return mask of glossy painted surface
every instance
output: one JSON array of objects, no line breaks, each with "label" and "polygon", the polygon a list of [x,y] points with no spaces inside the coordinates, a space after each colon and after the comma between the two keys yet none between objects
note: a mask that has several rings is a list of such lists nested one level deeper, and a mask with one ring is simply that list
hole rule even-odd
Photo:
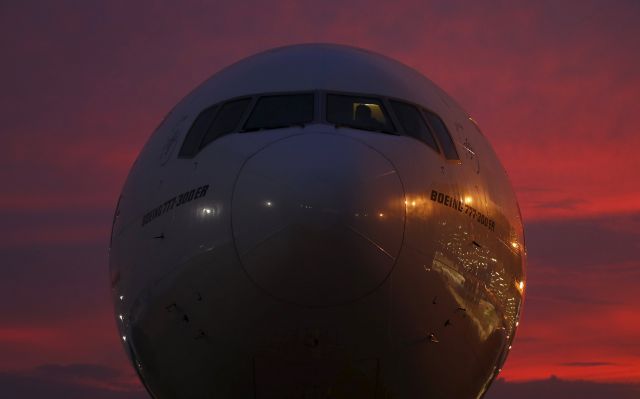
[{"label": "glossy painted surface", "polygon": [[401,248],[404,230],[405,216],[399,205],[404,197],[403,187],[392,164],[381,154],[362,142],[338,134],[304,133],[274,142],[249,158],[238,175],[232,201],[232,228],[237,254],[250,279],[272,296],[295,304],[311,306],[325,306],[345,304],[360,299],[380,286],[392,271]]},{"label": "glossy painted surface", "polygon": [[[116,313],[124,345],[148,390],[157,398],[408,398],[421,397],[474,398],[482,396],[504,361],[516,330],[525,284],[525,251],[522,223],[513,190],[491,147],[472,121],[444,92],[413,70],[385,57],[343,46],[303,45],[268,51],[235,64],[215,75],[177,105],[151,138],[137,160],[124,187],[114,222],[110,259]],[[193,159],[177,159],[177,150],[198,113],[215,102],[243,95],[304,90],[343,91],[403,99],[437,112],[452,133],[461,161],[448,161],[428,146],[412,138],[314,123],[308,126],[225,135],[207,146]]]}]

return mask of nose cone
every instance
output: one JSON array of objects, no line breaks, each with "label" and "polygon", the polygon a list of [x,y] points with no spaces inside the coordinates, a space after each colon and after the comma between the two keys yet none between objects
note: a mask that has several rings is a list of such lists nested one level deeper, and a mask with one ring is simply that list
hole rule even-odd
[{"label": "nose cone", "polygon": [[238,256],[249,277],[259,286],[273,296],[285,301],[308,306],[331,306],[355,300],[375,290],[391,272],[402,245],[405,213],[403,187],[394,167],[382,154],[356,139],[338,135],[309,133],[289,137],[271,144],[249,158],[238,175],[232,201],[232,225]]}]

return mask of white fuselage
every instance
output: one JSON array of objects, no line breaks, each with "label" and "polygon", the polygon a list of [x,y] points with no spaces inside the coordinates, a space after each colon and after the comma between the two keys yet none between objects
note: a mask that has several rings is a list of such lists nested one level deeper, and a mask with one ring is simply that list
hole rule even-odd
[{"label": "white fuselage", "polygon": [[[126,183],[114,218],[110,263],[117,320],[124,345],[145,386],[155,398],[480,398],[503,365],[517,326],[524,289],[525,248],[521,220],[515,197],[502,166],[473,121],[455,105],[443,106],[442,92],[435,89],[408,100],[436,111],[448,126],[460,157],[453,162],[412,137],[357,129],[326,123],[323,106],[317,106],[315,120],[307,125],[225,134],[187,159],[175,155],[195,117],[208,105],[205,93],[218,86],[213,83],[195,92],[165,119],[139,157]],[[344,90],[400,98],[402,93],[350,87]],[[275,91],[247,88],[243,93],[220,94],[220,99]],[[327,87],[292,87],[322,95]],[[351,52],[355,50],[329,46],[319,51]]]}]

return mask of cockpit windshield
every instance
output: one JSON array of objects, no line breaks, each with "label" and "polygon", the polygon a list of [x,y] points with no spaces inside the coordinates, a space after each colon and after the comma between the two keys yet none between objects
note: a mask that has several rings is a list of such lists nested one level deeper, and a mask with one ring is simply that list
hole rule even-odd
[{"label": "cockpit windshield", "polygon": [[232,132],[237,128],[251,101],[250,97],[227,102],[223,104],[209,128],[201,144],[201,148],[220,137]]},{"label": "cockpit windshield", "polygon": [[338,126],[345,126],[359,129],[386,132],[390,133],[394,131],[394,127],[387,114],[381,101],[375,98],[328,94],[327,97],[327,121]]},{"label": "cockpit windshield", "polygon": [[418,109],[413,105],[404,102],[391,100],[390,102],[391,106],[405,133],[425,143],[437,152],[440,152],[435,140]]},{"label": "cockpit windshield", "polygon": [[[178,155],[179,158],[194,158],[202,148],[222,137],[234,133],[242,133],[307,125],[313,123],[328,123],[338,128],[342,127],[405,136],[411,136],[423,142],[448,160],[459,161],[455,143],[441,117],[420,105],[410,103],[404,100],[385,97],[344,93],[317,91],[313,92],[269,93],[233,98],[205,108],[195,119],[186,135]],[[324,106],[316,103],[315,98],[327,98]]]},{"label": "cockpit windshield", "polygon": [[295,94],[264,96],[259,98],[243,129],[244,132],[266,129],[273,129],[294,126],[302,126],[314,120],[314,93],[305,93],[303,94]]}]

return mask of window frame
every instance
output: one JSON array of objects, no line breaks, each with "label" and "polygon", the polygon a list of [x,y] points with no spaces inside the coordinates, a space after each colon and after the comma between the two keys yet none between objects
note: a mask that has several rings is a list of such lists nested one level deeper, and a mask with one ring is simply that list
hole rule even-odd
[{"label": "window frame", "polygon": [[242,118],[240,126],[234,133],[243,133],[243,134],[260,132],[264,130],[274,130],[278,128],[271,128],[255,130],[246,130],[246,125],[254,111],[257,104],[261,98],[282,96],[311,94],[313,98],[313,112],[311,120],[305,123],[305,126],[311,124],[318,122],[318,104],[319,98],[317,90],[297,90],[299,91],[275,92],[267,92],[253,95],[253,99],[248,108],[249,112]]},{"label": "window frame", "polygon": [[434,134],[432,126],[429,124],[423,111],[423,107],[414,103],[404,100],[393,98],[387,97],[387,101],[389,102],[389,106],[392,107],[392,102],[394,102],[410,106],[418,111],[419,115],[426,127],[428,132],[431,136],[437,148],[434,148],[430,145],[417,137],[407,132],[399,118],[395,109],[392,108],[395,118],[398,119],[398,123],[402,131],[403,135],[411,138],[418,141],[445,158],[442,146],[436,135]]},{"label": "window frame", "polygon": [[[425,120],[430,128],[431,128],[435,138],[441,148],[442,156],[446,161],[451,163],[462,164],[460,156],[460,152],[456,144],[456,141],[451,133],[451,131],[447,125],[446,121],[436,112],[428,108],[429,107],[419,106],[419,108]],[[437,134],[435,129],[429,120],[427,113],[430,113],[436,116],[442,123],[446,131],[445,132],[450,139],[457,158],[447,158],[443,145]]]},{"label": "window frame", "polygon": [[[194,118],[182,139],[182,144],[178,153],[177,159],[187,159],[187,160],[195,158],[207,145],[215,141],[220,137],[235,133],[238,129],[238,125],[230,132],[218,137],[205,145],[203,143],[206,136],[211,125],[208,126],[207,129],[201,137],[198,143],[196,151],[191,155],[186,156],[181,155],[182,149],[191,130],[196,122],[204,113],[213,108],[217,108],[212,117],[211,124],[215,121],[223,106],[228,103],[245,99],[249,99],[250,100],[247,106],[247,110],[251,110],[255,101],[255,95],[242,95],[219,101],[207,106],[197,113],[196,117]],[[247,116],[246,111],[240,119],[239,123],[243,123]]]},{"label": "window frame", "polygon": [[[386,96],[386,101],[393,101],[402,102],[416,107],[420,112],[424,120],[431,132],[439,148],[440,154],[439,154],[447,163],[462,164],[459,151],[458,146],[444,118],[441,117],[439,113],[428,107],[412,101],[401,98],[390,96]],[[425,110],[434,114],[444,123],[448,136],[450,137],[457,155],[459,159],[448,159],[445,154],[443,146],[435,132],[435,131],[428,119]],[[408,134],[402,128],[402,136],[413,137]],[[394,111],[394,118],[396,116]]]},{"label": "window frame", "polygon": [[348,128],[363,131],[393,135],[400,135],[397,126],[397,122],[394,117],[394,113],[389,111],[389,104],[385,101],[386,97],[384,96],[366,93],[349,92],[329,90],[322,91],[323,95],[323,111],[321,116],[322,123],[328,124],[332,126],[336,126],[336,122],[331,122],[327,120],[328,112],[328,99],[330,95],[334,95],[348,97],[369,98],[380,101],[381,105],[383,106],[382,110],[385,117],[387,117],[392,129],[391,131],[383,130],[385,131],[379,130],[364,129],[353,126],[345,125],[340,125],[336,127]]},{"label": "window frame", "polygon": [[[218,114],[221,106],[224,102],[219,102],[212,105],[206,107],[199,112],[193,120],[189,126],[182,140],[182,143],[178,152],[177,159],[192,159],[200,152],[202,143],[212,122],[214,121]],[[190,155],[182,155],[183,149],[191,132],[194,127],[196,123],[205,113],[214,108],[213,115],[211,116],[211,120],[206,128],[197,141],[197,144],[193,147],[195,147],[195,151]]]},{"label": "window frame", "polygon": [[[236,96],[212,104],[203,108],[192,121],[183,137],[177,159],[189,160],[197,157],[200,152],[210,144],[227,135],[240,134],[260,133],[267,129],[245,131],[245,126],[255,109],[256,104],[261,98],[266,97],[307,94],[312,94],[314,103],[312,119],[303,125],[322,124],[373,133],[380,133],[395,136],[403,136],[418,141],[438,153],[448,163],[462,164],[459,149],[446,121],[440,114],[421,104],[402,98],[380,95],[373,93],[368,93],[332,90],[315,90],[274,91]],[[337,125],[327,119],[328,101],[330,95],[372,99],[380,102],[384,116],[387,117],[392,130],[370,130],[347,125]],[[203,134],[193,155],[185,156],[180,155],[189,133],[200,116],[211,108],[217,107],[212,119],[213,124],[225,104],[244,99],[250,100],[242,116],[233,130],[216,138],[205,145],[203,143],[208,131]],[[391,103],[392,101],[408,105],[416,108],[438,147],[437,151],[425,142],[407,132],[398,117]],[[426,113],[432,113],[441,120],[453,145],[457,159],[447,159],[443,145]]]},{"label": "window frame", "polygon": [[245,100],[249,100],[241,116],[233,129],[227,133],[218,136],[212,140],[207,143],[204,143],[206,137],[208,132],[203,135],[200,141],[196,155],[199,153],[210,144],[216,141],[220,138],[224,136],[236,133],[238,131],[238,127],[246,120],[248,112],[250,111],[255,103],[255,96],[239,96],[217,103],[218,108],[211,123],[215,122],[223,107],[227,104],[239,101]]}]

